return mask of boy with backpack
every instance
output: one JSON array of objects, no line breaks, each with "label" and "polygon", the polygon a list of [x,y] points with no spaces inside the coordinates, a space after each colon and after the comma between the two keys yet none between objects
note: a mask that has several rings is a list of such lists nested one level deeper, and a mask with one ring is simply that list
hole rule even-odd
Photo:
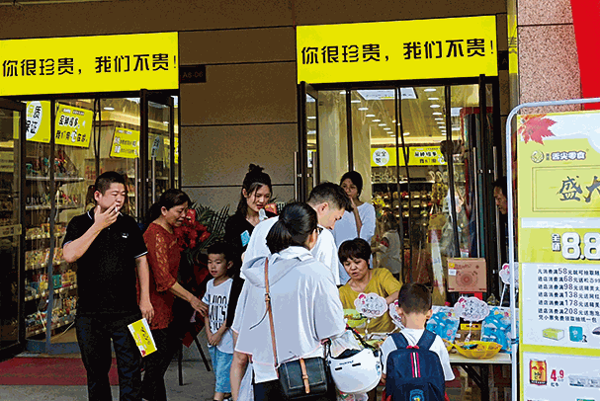
[{"label": "boy with backpack", "polygon": [[386,401],[443,401],[445,397],[445,381],[450,381],[455,378],[450,364],[448,352],[441,338],[435,334],[425,329],[426,322],[432,315],[432,300],[431,293],[425,285],[417,283],[406,283],[400,290],[399,294],[397,311],[400,316],[405,329],[388,337],[382,345],[381,349],[383,360],[383,380],[386,384]]}]

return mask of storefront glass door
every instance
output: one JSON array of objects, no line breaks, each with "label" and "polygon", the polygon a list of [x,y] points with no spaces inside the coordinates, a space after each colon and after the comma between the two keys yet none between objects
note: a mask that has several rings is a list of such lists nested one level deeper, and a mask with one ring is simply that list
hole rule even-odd
[{"label": "storefront glass door", "polygon": [[146,144],[140,144],[146,152],[142,155],[147,161],[145,196],[146,202],[143,210],[147,211],[152,204],[157,201],[161,194],[168,189],[174,187],[175,177],[175,169],[171,162],[175,157],[175,147],[171,145],[176,143],[175,138],[174,113],[175,115],[174,101],[171,96],[164,96],[157,93],[142,91],[142,112],[141,117],[142,137],[146,139]]},{"label": "storefront glass door", "polygon": [[[402,249],[399,258],[403,266],[402,273],[404,281],[418,281],[432,286],[436,304],[443,304],[447,297],[445,287],[448,257],[486,257],[494,265],[495,245],[481,227],[488,227],[493,206],[486,192],[489,188],[488,172],[493,171],[492,150],[493,107],[492,84],[486,86],[475,83],[456,85],[426,85],[334,90],[319,89],[315,101],[305,98],[307,114],[318,115],[317,131],[311,138],[305,137],[307,149],[312,141],[318,143],[319,152],[313,163],[312,175],[337,183],[347,170],[355,170],[363,176],[364,185],[360,200],[373,203],[377,212],[377,226],[372,246],[388,231],[395,230],[401,239]],[[316,105],[318,110],[309,113]]]},{"label": "storefront glass door", "polygon": [[21,272],[21,263],[22,235],[21,218],[23,211],[21,160],[22,159],[20,142],[24,135],[25,123],[25,105],[0,99],[0,278],[0,343],[0,359],[7,354],[14,354],[19,352],[24,342],[24,329],[22,319],[22,307],[21,296],[23,289],[23,278]]}]

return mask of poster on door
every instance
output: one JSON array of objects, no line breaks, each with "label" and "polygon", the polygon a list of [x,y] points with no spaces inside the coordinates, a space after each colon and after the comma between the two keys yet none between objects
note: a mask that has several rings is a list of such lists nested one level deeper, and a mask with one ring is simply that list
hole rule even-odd
[{"label": "poster on door", "polygon": [[518,170],[518,247],[521,277],[520,306],[521,314],[520,348],[522,352],[521,377],[523,385],[521,400],[585,400],[600,399],[600,379],[597,362],[600,349],[600,112],[576,112],[518,116],[517,134]]}]

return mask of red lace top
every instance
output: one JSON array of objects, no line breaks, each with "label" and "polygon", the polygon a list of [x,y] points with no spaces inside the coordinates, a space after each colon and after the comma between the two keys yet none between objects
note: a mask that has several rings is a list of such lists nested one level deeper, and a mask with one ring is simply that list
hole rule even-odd
[{"label": "red lace top", "polygon": [[154,317],[150,325],[151,329],[166,329],[173,319],[173,303],[176,296],[168,290],[176,283],[181,258],[181,254],[176,235],[170,233],[163,227],[155,223],[151,223],[143,235],[148,251],[147,257],[150,269],[150,299],[154,309]]}]

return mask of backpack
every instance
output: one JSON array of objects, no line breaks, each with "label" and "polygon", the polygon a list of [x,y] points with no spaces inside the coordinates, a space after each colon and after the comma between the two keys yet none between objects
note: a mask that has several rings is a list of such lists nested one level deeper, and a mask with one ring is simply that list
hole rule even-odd
[{"label": "backpack", "polygon": [[429,349],[437,336],[429,330],[425,330],[416,346],[410,346],[402,333],[396,333],[391,336],[398,349],[390,353],[387,359],[387,369],[386,394],[388,400],[397,401],[445,401],[445,379],[443,369],[438,355]]}]

